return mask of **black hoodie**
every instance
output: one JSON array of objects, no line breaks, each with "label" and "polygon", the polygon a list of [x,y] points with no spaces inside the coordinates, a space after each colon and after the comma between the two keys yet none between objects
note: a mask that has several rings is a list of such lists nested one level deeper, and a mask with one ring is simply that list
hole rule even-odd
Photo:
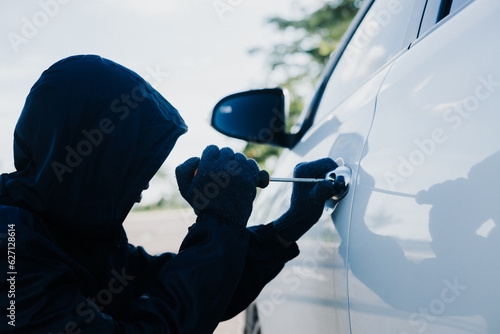
[{"label": "black hoodie", "polygon": [[167,157],[179,136],[188,130],[176,109],[137,74],[111,61],[97,56],[86,55],[65,58],[46,70],[30,91],[14,133],[14,153],[16,172],[0,175],[0,233],[1,271],[7,275],[0,282],[1,333],[12,330],[21,333],[211,333],[220,321],[239,313],[254,299],[266,283],[278,274],[286,261],[298,254],[296,244],[286,251],[278,242],[270,224],[247,229],[222,223],[215,217],[208,217],[192,226],[177,255],[168,253],[154,257],[128,243],[122,224],[135,201]]}]

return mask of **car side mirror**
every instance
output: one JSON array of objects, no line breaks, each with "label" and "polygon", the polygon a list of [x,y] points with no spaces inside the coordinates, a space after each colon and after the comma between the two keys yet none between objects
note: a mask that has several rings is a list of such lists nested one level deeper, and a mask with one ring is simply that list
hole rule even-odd
[{"label": "car side mirror", "polygon": [[286,132],[286,111],[288,107],[286,95],[283,89],[279,88],[270,89],[252,90],[234,94],[228,96],[219,101],[214,108],[211,121],[211,125],[218,131],[228,136],[252,142],[288,147],[289,136]]}]

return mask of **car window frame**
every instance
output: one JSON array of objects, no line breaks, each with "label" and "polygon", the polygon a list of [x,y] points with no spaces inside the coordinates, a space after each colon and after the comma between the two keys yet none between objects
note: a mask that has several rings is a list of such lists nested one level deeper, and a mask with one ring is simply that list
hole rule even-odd
[{"label": "car window frame", "polygon": [[[320,83],[307,109],[303,112],[305,116],[301,117],[303,121],[298,132],[290,136],[288,146],[292,148],[295,146],[314,123],[317,111],[323,97],[327,85],[336,67],[357,30],[376,0],[366,0],[358,11],[338,45],[331,55],[323,73],[319,81]],[[412,44],[417,38],[425,10],[426,4],[428,0],[423,1],[415,1],[402,43],[401,51],[395,56],[399,56],[404,51],[408,50]],[[392,62],[393,58],[387,62]],[[384,64],[381,68],[385,66]]]},{"label": "car window frame", "polygon": [[368,12],[375,0],[366,0],[362,7],[358,11],[335,49],[332,53],[328,62],[319,81],[320,83],[314,94],[310,103],[306,110],[302,111],[305,115],[301,124],[299,131],[291,136],[291,142],[289,147],[295,146],[312,125],[313,125],[316,113],[321,101],[328,82],[335,68],[356,31]]},{"label": "car window frame", "polygon": [[476,0],[469,0],[455,10],[451,12],[446,11],[447,6],[448,2],[451,5],[453,1],[451,0],[428,0],[422,17],[422,21],[419,28],[418,37],[410,46],[410,48],[419,42],[424,38],[465,8]]}]

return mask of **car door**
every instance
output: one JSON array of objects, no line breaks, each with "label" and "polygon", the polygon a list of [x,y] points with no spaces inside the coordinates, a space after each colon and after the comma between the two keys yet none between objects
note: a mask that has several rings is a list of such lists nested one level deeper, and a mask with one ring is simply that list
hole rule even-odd
[{"label": "car door", "polygon": [[[434,23],[424,27],[418,40],[395,61],[384,82],[377,99],[375,116],[359,166],[356,191],[354,195],[347,256],[350,314],[352,333],[500,333],[500,327],[497,312],[500,308],[499,264],[500,245],[498,224],[500,217],[500,209],[497,191],[500,187],[500,140],[498,129],[500,122],[500,76],[498,36],[500,32],[500,2],[491,0],[471,1],[428,1],[425,23],[434,18]],[[440,11],[447,7],[450,14],[436,24]]]},{"label": "car door", "polygon": [[[424,4],[407,1],[379,0],[366,4],[362,12],[361,23],[356,23],[356,29],[349,40],[346,47],[333,56],[334,70],[325,77],[326,88],[320,92],[322,96],[317,109],[315,123],[293,148],[283,153],[274,172],[275,176],[290,177],[296,164],[329,156],[334,159],[342,158],[342,163],[351,168],[354,181],[349,193],[334,210],[326,210],[319,222],[299,241],[300,255],[288,264],[279,276],[264,289],[257,302],[258,316],[262,333],[349,333],[350,329],[347,278],[347,268],[345,260],[352,203],[359,162],[373,118],[377,95],[395,57],[406,48],[408,36],[416,37]],[[255,205],[251,223],[260,223],[274,220],[288,209],[292,188],[291,184],[272,184],[262,191]]]}]

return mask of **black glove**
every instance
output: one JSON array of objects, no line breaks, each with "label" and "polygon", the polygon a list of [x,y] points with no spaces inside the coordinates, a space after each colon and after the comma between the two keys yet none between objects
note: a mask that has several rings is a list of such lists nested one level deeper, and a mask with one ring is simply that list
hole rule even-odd
[{"label": "black glove", "polygon": [[259,169],[257,164],[254,160],[248,159],[241,153],[236,154],[229,148],[223,148],[219,150],[218,146],[210,145],[203,152],[201,158],[191,158],[177,167],[175,172],[179,189],[182,196],[193,208],[198,216],[206,212],[221,218],[225,223],[245,226],[251,213],[253,201],[256,195]]},{"label": "black glove", "polygon": [[[276,232],[284,239],[288,241],[296,241],[318,221],[322,214],[326,200],[341,192],[344,186],[344,181],[343,177],[339,177],[335,182],[325,180],[317,183],[306,183],[294,182],[290,209],[273,223]],[[323,178],[330,171],[339,166],[330,158],[326,158],[307,163],[301,163],[296,166],[294,170],[294,177],[303,178]]]}]

